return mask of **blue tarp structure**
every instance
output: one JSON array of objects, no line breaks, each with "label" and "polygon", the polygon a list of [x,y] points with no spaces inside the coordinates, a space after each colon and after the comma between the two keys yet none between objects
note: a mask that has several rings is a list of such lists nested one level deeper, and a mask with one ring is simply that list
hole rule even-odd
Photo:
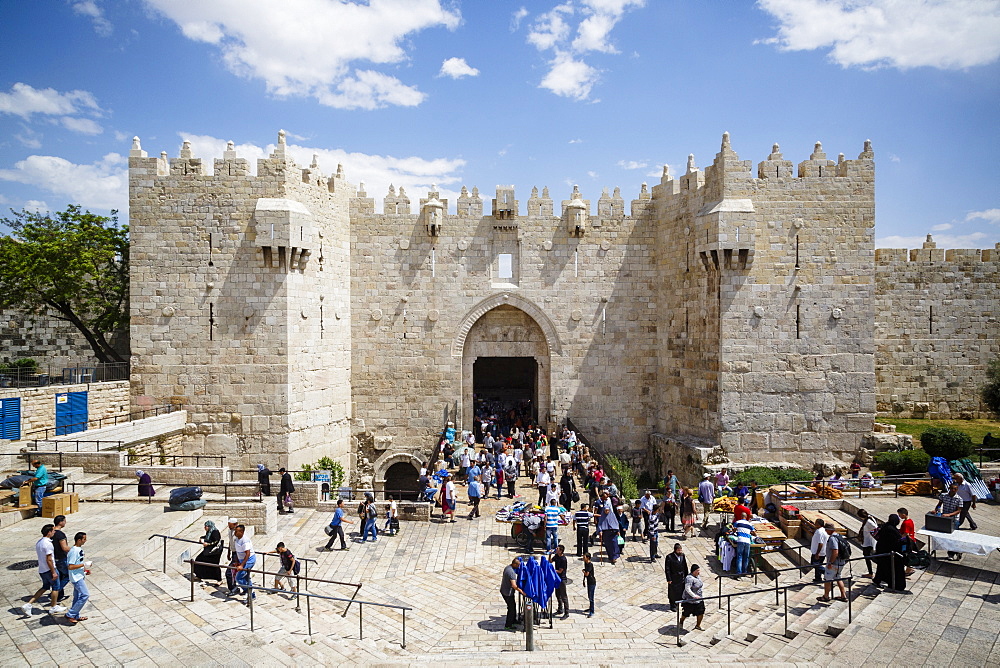
[{"label": "blue tarp structure", "polygon": [[554,566],[543,557],[538,561],[530,557],[522,557],[520,567],[518,571],[518,583],[521,588],[530,599],[544,609],[562,580],[555,570]]},{"label": "blue tarp structure", "polygon": [[933,457],[930,462],[928,472],[931,478],[943,479],[946,487],[951,484],[952,480],[951,469],[947,460],[942,457]]}]

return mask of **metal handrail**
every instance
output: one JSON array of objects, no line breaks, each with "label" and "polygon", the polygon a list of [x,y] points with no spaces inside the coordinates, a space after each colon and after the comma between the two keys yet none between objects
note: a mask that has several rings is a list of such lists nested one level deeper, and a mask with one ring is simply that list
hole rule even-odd
[{"label": "metal handrail", "polygon": [[[83,439],[65,440],[33,439],[27,446],[33,452],[38,452],[39,443],[42,443],[54,446],[54,452],[60,452],[59,445],[66,445],[75,444],[75,452],[80,452],[80,443],[93,443],[98,445],[94,450],[84,450],[85,453],[96,452],[104,452],[119,449],[123,446],[124,441],[101,440],[87,440]],[[113,447],[103,449],[99,446],[104,443],[114,444]]]},{"label": "metal handrail", "polygon": [[[931,480],[927,473],[922,474],[900,474],[873,478],[873,481],[886,481],[894,483],[894,493],[896,499],[899,495],[898,490],[900,483],[904,483],[922,480]],[[814,479],[809,481],[784,481],[777,484],[784,486],[786,493],[789,485],[799,485],[809,487],[821,486],[836,489],[844,496],[846,491],[851,491],[853,496],[853,489],[841,488],[836,486],[834,482],[826,479]],[[862,493],[864,489],[875,490],[883,487],[876,488],[872,487],[867,488],[860,486],[860,479],[848,478],[844,478],[837,482],[849,483],[856,480],[859,484],[857,486],[858,498],[862,498]],[[767,487],[774,487],[778,485],[771,485]]]},{"label": "metal handrail", "polygon": [[[311,615],[309,600],[315,598],[348,603],[341,617],[345,617],[351,605],[357,603],[359,607],[359,639],[363,641],[363,608],[365,604],[386,608],[402,610],[402,626],[403,634],[402,647],[405,648],[405,612],[414,608],[405,606],[367,601],[360,601],[355,598],[348,599],[303,592],[302,591],[286,592],[281,589],[270,588],[252,584],[246,585],[239,584],[238,588],[251,590],[248,594],[248,606],[250,610],[251,631],[254,631],[253,612],[254,597],[252,592],[256,590],[289,593],[296,596],[297,610],[299,597],[306,596],[306,604],[308,633],[311,637]],[[195,565],[206,565],[216,567],[220,565],[192,560],[184,560],[191,565],[192,580],[191,587],[191,603],[194,599],[193,572]],[[262,571],[251,570],[251,572],[259,573],[263,575],[289,575]],[[301,580],[301,576],[290,575]],[[319,579],[311,579],[315,582]]]},{"label": "metal handrail", "polygon": [[[147,541],[157,537],[172,540],[195,544],[201,544],[201,540],[194,540],[160,534],[153,534],[147,538]],[[318,563],[318,560],[310,558],[295,556],[296,560],[305,562]],[[356,583],[352,583],[329,581],[337,584],[341,584],[360,587],[361,585]],[[166,561],[164,558],[163,569],[162,573],[166,573]],[[269,553],[256,551],[254,553],[266,556]],[[224,538],[222,541],[223,545],[226,544]]]},{"label": "metal handrail", "polygon": [[[104,427],[104,421],[112,421],[111,424],[119,424],[119,418],[126,418],[121,422],[129,422],[138,419],[143,419],[151,412],[153,417],[162,414],[171,413],[182,409],[180,406],[170,404],[150,409],[145,409],[138,411],[131,411],[113,416],[104,417],[72,424],[38,429],[25,433],[24,436],[44,432],[46,437],[40,440],[47,440],[50,432],[58,429],[62,429],[84,425],[84,428],[78,431],[86,431],[92,423],[97,423],[98,428]],[[138,414],[139,417],[132,417]]]},{"label": "metal handrail", "polygon": [[[979,468],[982,468],[984,462],[983,457],[983,452],[1000,452],[1000,448],[985,447],[981,445],[976,447],[976,452],[979,456]],[[1000,461],[1000,460],[989,460],[989,464],[995,461]]]},{"label": "metal handrail", "polygon": [[169,458],[174,461],[170,466],[176,466],[176,459],[195,459],[195,467],[200,467],[200,459],[215,460],[219,461],[218,467],[222,468],[226,459],[226,455],[186,455],[164,454],[133,454],[126,454],[127,465],[131,465],[131,459],[140,458],[144,459],[148,457],[150,462],[149,466],[158,466],[156,465],[166,466],[166,464],[153,464],[154,458],[162,460]]},{"label": "metal handrail", "polygon": [[[224,504],[229,502],[228,490],[230,487],[245,488],[243,489],[257,487],[257,483],[243,482],[238,483],[153,483],[162,488],[177,488],[198,486],[203,488],[217,488],[222,487],[224,492]],[[76,482],[67,480],[63,483],[72,485],[75,493],[75,486],[111,486],[111,498],[106,501],[114,502],[114,486],[125,486],[139,484],[133,481],[125,482],[107,482],[103,481],[93,482]],[[147,497],[147,503],[151,503],[153,496]],[[256,495],[259,498],[259,489]]]}]

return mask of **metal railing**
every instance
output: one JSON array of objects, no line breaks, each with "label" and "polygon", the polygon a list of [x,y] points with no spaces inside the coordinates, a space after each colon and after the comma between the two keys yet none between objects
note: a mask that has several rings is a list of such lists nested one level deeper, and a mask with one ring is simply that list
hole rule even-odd
[{"label": "metal railing", "polygon": [[[861,487],[861,479],[843,478],[838,481],[831,481],[827,479],[815,479],[807,481],[785,481],[767,487],[783,486],[787,494],[789,485],[796,485],[808,487],[829,487],[840,492],[843,498],[854,493],[856,483],[857,497],[862,499],[864,490],[873,491],[885,491],[885,482],[891,482],[894,486],[895,498],[899,497],[899,485],[922,480],[931,481],[927,473],[921,474],[906,474],[886,476],[871,479],[873,482],[880,483],[878,487]],[[758,490],[762,489],[759,485]]]},{"label": "metal railing", "polygon": [[[1000,453],[1000,448],[977,446],[976,449],[976,454],[978,454],[979,462],[979,468],[982,468],[984,462],[983,453]],[[1000,458],[996,459],[992,459],[988,457],[985,463],[992,463],[1000,460]]]},{"label": "metal railing", "polygon": [[[357,600],[354,596],[350,599],[322,595],[300,591],[288,592],[282,589],[278,589],[249,584],[250,585],[238,584],[237,588],[247,590],[251,629],[254,632],[254,617],[253,612],[254,600],[253,591],[264,591],[290,594],[296,597],[297,606],[295,610],[299,610],[298,599],[306,596],[307,632],[311,637],[311,610],[309,602],[313,598],[348,603],[341,617],[345,617],[352,604],[357,604],[359,612],[359,640],[363,640],[364,623],[363,618],[363,611],[365,605],[402,610],[402,647],[406,648],[405,631],[405,612],[414,608],[403,606],[369,601]],[[195,565],[204,565],[219,568],[219,564],[186,560],[190,564],[192,577],[191,590],[191,602],[194,602],[194,590],[193,573]],[[265,575],[285,575],[299,579],[306,579],[316,582],[327,582],[337,584],[346,584],[314,578],[304,578],[298,576],[255,570],[249,572]]]},{"label": "metal railing", "polygon": [[[223,488],[224,498],[223,503],[228,503],[229,498],[229,489],[234,487],[238,489],[248,489],[252,487],[257,487],[256,483],[217,483],[213,484],[199,483],[159,483],[153,480],[152,484],[162,488],[177,488],[198,486],[203,489],[214,488]],[[109,486],[111,490],[111,499],[88,499],[114,502],[114,486],[130,486],[139,484],[133,481],[125,482],[73,482],[68,480],[63,483],[73,486],[73,493],[76,486]],[[147,497],[147,504],[152,502],[153,497]],[[232,498],[249,498],[246,496],[235,496]],[[252,496],[259,496],[259,488],[258,490]]]},{"label": "metal railing", "polygon": [[94,424],[98,429],[104,426],[117,424],[174,412],[183,408],[175,405],[166,405],[152,409],[146,409],[99,418],[72,424],[33,430],[24,434],[25,437],[35,434],[44,433],[42,441],[48,440],[50,433],[73,427],[83,427],[68,433],[75,433],[88,430]]},{"label": "metal railing", "polygon": [[131,465],[133,460],[137,459],[141,462],[148,458],[149,466],[166,466],[167,459],[171,462],[170,466],[177,467],[177,459],[184,460],[195,460],[195,467],[200,467],[200,460],[218,460],[218,468],[224,467],[226,455],[185,455],[163,454],[138,454],[128,453],[126,456],[126,465]]},{"label": "metal railing", "polygon": [[[61,451],[84,452],[102,452],[119,450],[123,445],[124,441],[73,439],[75,440],[51,440],[37,439],[30,442],[27,447],[30,451],[42,454],[54,454]],[[52,448],[53,452],[49,453],[42,451],[38,451],[40,443]],[[80,449],[80,444],[95,444],[93,449],[86,448]],[[110,444],[109,447],[102,447],[102,444]]]},{"label": "metal railing", "polygon": [[129,380],[130,376],[130,362],[113,362],[111,363],[97,363],[93,365],[72,367],[55,366],[9,367],[0,372],[0,387],[8,388],[43,387],[55,385],[67,385]]}]

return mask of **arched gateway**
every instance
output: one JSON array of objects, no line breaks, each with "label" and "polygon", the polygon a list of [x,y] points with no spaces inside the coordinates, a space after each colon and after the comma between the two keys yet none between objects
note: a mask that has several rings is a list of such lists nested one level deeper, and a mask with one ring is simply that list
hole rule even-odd
[{"label": "arched gateway", "polygon": [[501,407],[530,406],[530,418],[543,424],[551,421],[551,353],[559,350],[554,328],[542,311],[526,300],[505,293],[486,300],[472,310],[463,323],[453,352],[461,351],[462,361],[462,426],[467,429],[472,429],[476,399],[485,400]]}]

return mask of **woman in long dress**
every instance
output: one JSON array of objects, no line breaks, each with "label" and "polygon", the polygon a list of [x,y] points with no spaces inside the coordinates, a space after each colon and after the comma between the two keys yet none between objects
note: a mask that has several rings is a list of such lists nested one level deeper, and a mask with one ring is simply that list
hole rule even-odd
[{"label": "woman in long dress", "polygon": [[155,495],[155,491],[152,485],[150,475],[141,470],[137,470],[136,475],[138,479],[138,488],[137,490],[138,496],[142,496],[151,497]]},{"label": "woman in long dress", "polygon": [[[887,583],[889,588],[898,591],[904,591],[906,587],[905,580],[905,558],[896,554],[895,559],[890,556],[876,557],[876,570],[873,580],[873,584]],[[900,520],[899,515],[891,514],[886,523],[879,528],[876,540],[875,553],[880,554],[900,551],[902,543],[902,535],[899,530]]]},{"label": "woman in long dress", "polygon": [[221,534],[213,522],[209,520],[204,523],[205,534],[200,540],[203,548],[194,561],[201,562],[208,562],[217,565],[213,566],[196,564],[194,567],[195,581],[207,580],[222,581],[221,568],[217,566],[220,562],[222,554]]},{"label": "woman in long dress", "polygon": [[680,511],[684,537],[686,538],[690,532],[693,537],[694,531],[694,527],[696,519],[693,497],[689,488],[683,488],[680,504]]}]

